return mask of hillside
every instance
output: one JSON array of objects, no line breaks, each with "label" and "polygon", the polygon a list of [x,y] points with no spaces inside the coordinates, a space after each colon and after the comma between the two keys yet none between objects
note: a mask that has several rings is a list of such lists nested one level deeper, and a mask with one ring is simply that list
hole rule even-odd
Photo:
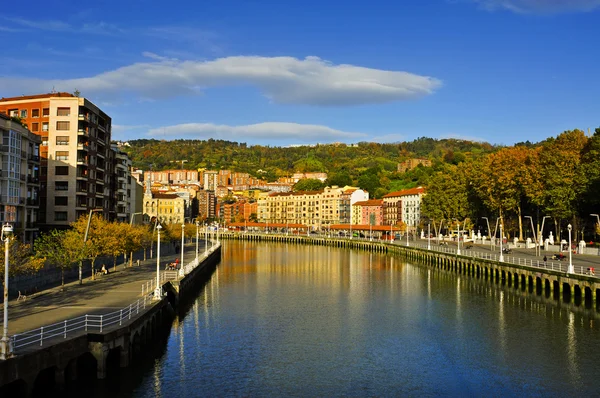
[{"label": "hillside", "polygon": [[[203,168],[215,170],[226,169],[243,172],[272,181],[280,177],[289,176],[295,172],[327,172],[332,183],[348,182],[369,190],[376,197],[390,191],[426,184],[433,171],[442,169],[445,164],[455,164],[496,151],[499,148],[489,144],[453,139],[435,139],[422,137],[413,141],[393,144],[384,144],[363,142],[355,145],[336,144],[290,147],[248,146],[244,143],[239,143],[220,140],[178,140],[168,141],[140,139],[127,142],[130,146],[121,147],[132,158],[134,166],[145,170],[161,170],[182,167],[178,160],[187,160],[185,168],[192,169]],[[406,173],[396,173],[398,162],[414,157],[432,159],[432,167],[420,167]],[[266,171],[266,174],[259,174],[258,170]]]}]

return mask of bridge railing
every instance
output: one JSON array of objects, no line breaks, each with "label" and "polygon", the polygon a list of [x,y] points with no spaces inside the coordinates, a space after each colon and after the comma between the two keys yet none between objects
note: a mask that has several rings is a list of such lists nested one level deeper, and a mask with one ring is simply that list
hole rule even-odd
[{"label": "bridge railing", "polygon": [[141,311],[145,310],[148,303],[152,300],[153,294],[149,292],[141,298],[121,309],[105,314],[88,314],[49,325],[25,332],[13,335],[10,337],[14,353],[18,353],[28,347],[35,346],[42,346],[50,341],[55,342],[59,339],[66,339],[69,337],[73,337],[81,333],[98,332],[102,332],[111,326],[117,324],[122,325],[122,323],[136,317]]}]

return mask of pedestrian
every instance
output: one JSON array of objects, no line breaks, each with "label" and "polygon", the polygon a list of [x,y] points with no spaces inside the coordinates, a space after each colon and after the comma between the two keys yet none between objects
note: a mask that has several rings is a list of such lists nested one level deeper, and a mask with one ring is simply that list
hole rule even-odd
[{"label": "pedestrian", "polygon": [[137,259],[137,267],[141,266],[140,265],[140,259]]},{"label": "pedestrian", "polygon": [[545,266],[547,261],[547,257],[545,254],[543,260],[544,264]]}]

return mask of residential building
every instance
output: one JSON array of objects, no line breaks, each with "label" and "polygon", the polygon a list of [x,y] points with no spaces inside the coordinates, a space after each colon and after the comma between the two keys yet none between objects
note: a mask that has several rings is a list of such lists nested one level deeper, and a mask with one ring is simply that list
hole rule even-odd
[{"label": "residential building", "polygon": [[309,226],[315,229],[319,229],[328,225],[349,223],[349,203],[362,197],[368,198],[368,193],[353,187],[341,187],[333,186],[317,191],[312,191],[281,193],[263,193],[258,196],[258,219],[262,222],[301,224]]},{"label": "residential building", "polygon": [[420,205],[422,197],[425,193],[425,189],[421,187],[414,188],[390,193],[383,196],[383,221],[384,225],[395,225],[402,222],[414,228],[420,223]]},{"label": "residential building", "polygon": [[[132,214],[136,213],[135,206],[135,197],[136,191],[134,186],[138,182],[131,176],[132,162],[126,153],[120,151],[116,146],[112,146],[115,160],[115,168],[114,173],[116,180],[116,185],[115,189],[116,197],[116,220],[122,222],[130,222]],[[141,209],[136,212],[141,212]]]},{"label": "residential building", "polygon": [[39,213],[39,198],[40,184],[39,180],[40,162],[39,154],[41,141],[40,137],[34,134],[17,122],[13,121],[6,114],[0,113],[0,134],[2,138],[2,144],[0,148],[1,169],[0,176],[0,222],[12,224],[16,235],[21,237],[24,242],[31,243],[37,236],[39,232],[37,225]]},{"label": "residential building", "polygon": [[383,200],[379,199],[374,199],[372,200],[361,201],[354,204],[354,206],[360,214],[360,220],[359,225],[382,225],[383,217]]},{"label": "residential building", "polygon": [[32,132],[41,137],[40,158],[41,158],[40,179],[41,186],[39,220],[47,227],[65,227],[80,217],[88,214],[91,209],[101,209],[105,219],[116,219],[116,201],[112,169],[114,153],[110,149],[111,133],[111,118],[89,100],[69,93],[50,93],[44,94],[0,99],[0,112],[19,116],[30,127]]},{"label": "residential building", "polygon": [[146,190],[144,196],[144,218],[147,222],[155,218],[161,223],[171,224],[174,223],[176,224],[183,223],[188,212],[189,204],[184,197],[181,196],[176,193],[153,193],[150,188],[150,184],[149,180],[146,184]]},{"label": "residential building", "polygon": [[212,220],[216,218],[217,199],[214,191],[206,190],[200,190],[196,192],[196,197],[198,201],[198,212],[197,216],[199,220]]}]

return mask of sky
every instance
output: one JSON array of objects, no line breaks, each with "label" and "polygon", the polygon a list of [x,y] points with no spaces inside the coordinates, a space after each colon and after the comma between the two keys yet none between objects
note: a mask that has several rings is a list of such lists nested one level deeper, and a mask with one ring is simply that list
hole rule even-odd
[{"label": "sky", "polygon": [[264,145],[279,146],[338,142],[402,142],[422,137],[466,139],[504,145],[525,141],[537,142],[575,128],[593,130],[600,125],[600,23],[600,0],[405,0],[395,1],[281,0],[157,1],[139,0],[88,2],[65,0],[58,2],[30,0],[25,7],[5,7],[0,15],[0,40],[5,44],[0,61],[0,98],[60,91],[79,92],[112,117],[114,139],[218,139]]}]

